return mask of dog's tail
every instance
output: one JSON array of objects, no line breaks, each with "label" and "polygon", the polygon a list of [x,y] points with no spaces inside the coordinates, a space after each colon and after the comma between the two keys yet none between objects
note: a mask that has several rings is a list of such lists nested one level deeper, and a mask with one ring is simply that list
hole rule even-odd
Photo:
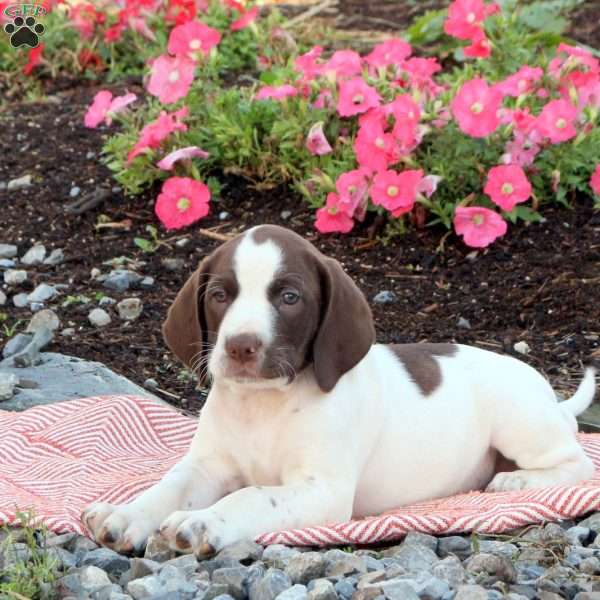
[{"label": "dog's tail", "polygon": [[576,417],[586,410],[591,404],[594,398],[596,391],[595,377],[596,369],[592,367],[589,367],[585,369],[584,377],[574,395],[567,400],[560,403],[561,408],[564,408],[570,414]]}]

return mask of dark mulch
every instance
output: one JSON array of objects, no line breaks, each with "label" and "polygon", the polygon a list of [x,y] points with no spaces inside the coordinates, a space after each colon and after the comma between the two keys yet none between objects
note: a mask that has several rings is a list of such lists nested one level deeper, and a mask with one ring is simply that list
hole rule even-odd
[{"label": "dark mulch", "polygon": [[[114,187],[110,174],[98,158],[102,141],[110,132],[86,130],[81,123],[83,113],[95,90],[83,87],[57,94],[50,103],[14,106],[0,117],[0,182],[29,173],[35,175],[35,185],[27,190],[0,194],[0,241],[18,244],[21,254],[35,242],[43,242],[48,248],[63,247],[68,261],[57,267],[28,268],[30,275],[24,291],[41,282],[70,283],[69,295],[91,295],[104,289],[89,279],[92,267],[110,270],[102,262],[122,255],[145,262],[139,272],[157,279],[154,290],[133,292],[145,302],[143,316],[131,326],[125,328],[114,312],[111,325],[98,331],[86,321],[90,306],[59,307],[64,295],[53,305],[65,326],[77,327],[75,339],[56,338],[49,349],[101,361],[141,385],[147,377],[156,378],[168,401],[195,410],[199,398],[191,383],[180,379],[180,369],[161,339],[160,326],[169,305],[190,271],[219,243],[202,233],[201,228],[230,233],[262,222],[284,224],[314,241],[324,253],[341,261],[371,301],[380,290],[392,290],[398,298],[394,304],[372,305],[379,337],[383,342],[456,341],[514,354],[513,343],[526,340],[532,352],[525,360],[548,375],[557,387],[571,391],[581,376],[582,365],[600,357],[600,214],[592,209],[591,200],[580,200],[576,210],[546,208],[546,224],[512,227],[508,235],[485,252],[472,252],[451,234],[440,251],[441,230],[413,232],[386,245],[368,237],[366,228],[347,236],[317,236],[312,226],[313,215],[297,197],[283,189],[260,194],[240,180],[225,179],[222,198],[213,207],[211,216],[197,226],[174,234],[160,230],[164,244],[153,254],[144,254],[133,243],[134,236],[145,236],[144,226],[155,221],[152,208],[154,193],[127,199],[119,192],[112,192],[104,204],[79,216],[65,214],[71,187],[77,184],[85,194],[101,186]],[[186,272],[170,273],[161,266],[161,257],[182,256],[186,261]],[[15,309],[10,301],[0,311],[9,314],[8,324],[31,318],[28,309]],[[102,214],[112,224],[130,220],[130,229],[95,228]],[[185,236],[192,241],[183,249],[175,247],[175,241]],[[104,291],[118,300],[133,294]],[[470,321],[470,330],[457,326],[460,317]],[[280,211],[289,209],[293,216],[284,222]],[[221,210],[232,216],[223,222],[216,217]]]}]

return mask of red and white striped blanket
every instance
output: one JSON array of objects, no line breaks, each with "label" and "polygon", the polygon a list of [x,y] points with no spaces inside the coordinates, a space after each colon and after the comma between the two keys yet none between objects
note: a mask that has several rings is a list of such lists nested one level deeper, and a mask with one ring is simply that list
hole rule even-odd
[{"label": "red and white striped blanket", "polygon": [[[128,501],[157,481],[187,450],[195,429],[195,420],[181,415],[171,408],[140,397],[123,396],[88,398],[33,408],[21,413],[0,411],[0,523],[12,523],[17,510],[33,509],[37,519],[56,532],[84,532],[78,516],[85,505],[98,499],[116,503]],[[399,539],[409,531],[445,534],[473,531],[496,533],[528,524],[572,518],[600,508],[600,434],[580,434],[580,441],[597,466],[596,477],[577,486],[492,494],[476,492],[409,506],[361,520],[265,534],[258,541],[264,544],[316,545],[365,544]]]}]

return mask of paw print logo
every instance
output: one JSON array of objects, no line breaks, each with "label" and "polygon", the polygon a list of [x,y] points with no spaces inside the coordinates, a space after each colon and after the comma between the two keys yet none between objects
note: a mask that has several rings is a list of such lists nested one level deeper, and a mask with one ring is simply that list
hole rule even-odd
[{"label": "paw print logo", "polygon": [[24,18],[18,15],[11,23],[7,23],[4,27],[5,32],[10,35],[10,43],[15,48],[25,45],[33,48],[37,47],[39,40],[39,36],[43,35],[45,28],[41,23],[36,23],[36,19],[31,16]]}]

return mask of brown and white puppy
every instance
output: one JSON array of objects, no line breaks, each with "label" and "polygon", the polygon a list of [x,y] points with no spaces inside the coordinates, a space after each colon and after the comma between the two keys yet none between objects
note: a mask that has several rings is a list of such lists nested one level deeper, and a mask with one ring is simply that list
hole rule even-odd
[{"label": "brown and white puppy", "polygon": [[[578,392],[569,400],[559,404],[550,385],[534,369],[513,358],[462,345],[442,344],[377,345],[369,307],[360,291],[335,260],[328,259],[301,237],[281,227],[267,225],[253,228],[220,247],[202,262],[176,297],[162,330],[172,351],[203,379],[210,377],[213,383],[189,452],[162,480],[129,504],[117,506],[98,503],[87,508],[82,519],[98,541],[121,551],[139,549],[151,533],[160,530],[176,550],[207,554],[243,538],[253,538],[271,531],[330,523],[374,514],[410,503],[485,487],[492,491],[574,484],[593,475],[594,468],[576,440],[576,416],[591,403],[595,390],[593,370],[588,370]],[[515,462],[518,469],[493,475],[498,455]]]}]

